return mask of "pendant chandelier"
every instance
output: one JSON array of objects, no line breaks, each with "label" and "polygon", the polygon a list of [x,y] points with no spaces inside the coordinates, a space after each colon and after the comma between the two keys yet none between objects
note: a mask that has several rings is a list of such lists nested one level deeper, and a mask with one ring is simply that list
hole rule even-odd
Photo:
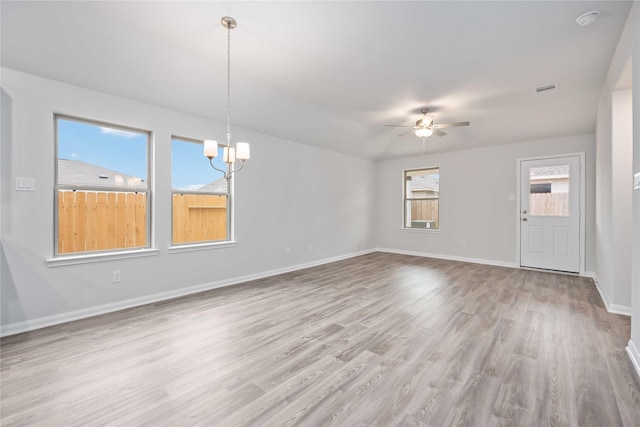
[{"label": "pendant chandelier", "polygon": [[[238,142],[235,147],[231,147],[230,114],[231,108],[230,85],[230,31],[238,26],[234,18],[224,16],[221,20],[222,26],[227,29],[227,123],[227,143],[223,150],[223,156],[222,160],[226,163],[226,170],[220,169],[214,165],[213,160],[218,154],[218,142],[214,140],[204,140],[204,156],[209,158],[211,167],[217,171],[222,172],[226,180],[230,179],[233,173],[237,172],[244,166],[244,162],[250,158],[250,148],[248,143],[244,142]],[[236,169],[231,168],[236,160],[240,160],[240,166]]]}]

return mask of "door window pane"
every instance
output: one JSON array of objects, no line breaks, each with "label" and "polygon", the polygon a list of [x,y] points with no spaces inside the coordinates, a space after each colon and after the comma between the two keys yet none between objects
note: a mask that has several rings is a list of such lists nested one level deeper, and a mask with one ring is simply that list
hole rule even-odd
[{"label": "door window pane", "polygon": [[569,185],[570,169],[569,165],[558,165],[556,166],[534,167],[530,168],[529,179],[530,183],[529,198],[529,216],[543,216],[566,217],[570,216],[569,205]]}]

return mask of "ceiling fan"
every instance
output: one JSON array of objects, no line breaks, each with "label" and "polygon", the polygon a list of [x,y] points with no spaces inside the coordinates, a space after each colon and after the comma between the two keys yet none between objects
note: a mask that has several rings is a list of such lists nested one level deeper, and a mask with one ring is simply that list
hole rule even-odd
[{"label": "ceiling fan", "polygon": [[470,125],[470,121],[441,124],[437,124],[433,123],[434,117],[428,114],[430,109],[424,108],[421,111],[423,117],[416,121],[415,126],[407,125],[384,125],[390,127],[412,127],[408,131],[398,135],[398,137],[406,135],[412,132],[418,137],[425,138],[434,134],[437,136],[444,136],[447,134],[439,129],[455,127],[468,126]]}]

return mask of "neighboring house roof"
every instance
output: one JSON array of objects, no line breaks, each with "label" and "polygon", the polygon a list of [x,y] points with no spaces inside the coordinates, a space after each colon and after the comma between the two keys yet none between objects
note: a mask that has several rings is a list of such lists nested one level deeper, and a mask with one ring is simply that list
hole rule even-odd
[{"label": "neighboring house roof", "polygon": [[569,174],[569,165],[557,165],[555,166],[535,167],[530,169],[530,179],[534,180],[547,179],[557,179],[568,178]]},{"label": "neighboring house roof", "polygon": [[205,185],[197,189],[197,191],[207,192],[226,193],[227,191],[227,180],[223,177],[220,178]]},{"label": "neighboring house roof", "polygon": [[432,175],[425,176],[415,176],[411,177],[411,191],[439,191],[439,177]]},{"label": "neighboring house roof", "polygon": [[[78,160],[58,159],[58,180],[59,184],[86,186],[127,187],[142,188],[146,187],[144,179]],[[227,189],[227,180],[222,177],[195,189],[194,191],[222,193],[226,193]]]},{"label": "neighboring house roof", "polygon": [[58,159],[58,184],[69,184],[85,186],[134,187],[146,187],[144,179],[126,174],[89,163],[77,160]]}]

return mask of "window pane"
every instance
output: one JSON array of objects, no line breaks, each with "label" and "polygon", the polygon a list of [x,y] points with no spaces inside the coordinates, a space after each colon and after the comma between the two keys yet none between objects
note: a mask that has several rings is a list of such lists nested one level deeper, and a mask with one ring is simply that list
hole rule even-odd
[{"label": "window pane", "polygon": [[536,167],[530,168],[529,212],[531,216],[552,216],[569,217],[569,183],[570,169],[569,165],[559,165],[557,166]]},{"label": "window pane", "polygon": [[410,170],[404,172],[404,195],[405,199],[404,214],[404,225],[406,228],[427,229],[439,229],[439,168],[430,168],[428,169]]},{"label": "window pane", "polygon": [[[172,138],[172,187],[173,191],[172,206],[172,241],[173,245],[229,240],[228,231],[228,210],[229,198],[227,194],[227,180],[223,177],[221,172],[212,169],[208,159],[203,154],[203,142]],[[218,147],[218,157],[213,159],[215,166],[222,170],[226,169],[226,165],[222,160],[223,147]]]},{"label": "window pane", "polygon": [[147,153],[148,133],[67,119],[57,118],[57,141],[58,145],[57,174],[57,184],[90,187],[102,186],[136,188],[147,188]]},{"label": "window pane", "polygon": [[185,194],[173,193],[173,244],[179,244],[210,241],[222,241],[227,240],[227,209],[228,197],[224,195],[190,194]]},{"label": "window pane", "polygon": [[[221,173],[212,169],[208,159],[203,154],[203,146],[202,142],[182,140],[183,139],[172,138],[172,187],[173,191],[206,192],[227,193],[226,181]],[[227,165],[222,161],[222,157],[223,147],[218,147],[218,157],[213,159],[214,165],[220,169],[225,170]]]},{"label": "window pane", "polygon": [[408,208],[410,211],[410,223],[407,225],[412,228],[433,229],[438,227],[438,199],[433,199],[431,200],[408,200],[409,205]]},{"label": "window pane", "polygon": [[56,117],[57,132],[56,137],[57,150],[56,167],[56,209],[57,232],[55,246],[55,254],[64,254],[148,247],[149,214],[148,203],[148,157],[149,133],[110,125],[61,117]]},{"label": "window pane", "polygon": [[147,198],[145,192],[86,191],[58,190],[58,254],[65,254],[82,252],[147,247]]}]

